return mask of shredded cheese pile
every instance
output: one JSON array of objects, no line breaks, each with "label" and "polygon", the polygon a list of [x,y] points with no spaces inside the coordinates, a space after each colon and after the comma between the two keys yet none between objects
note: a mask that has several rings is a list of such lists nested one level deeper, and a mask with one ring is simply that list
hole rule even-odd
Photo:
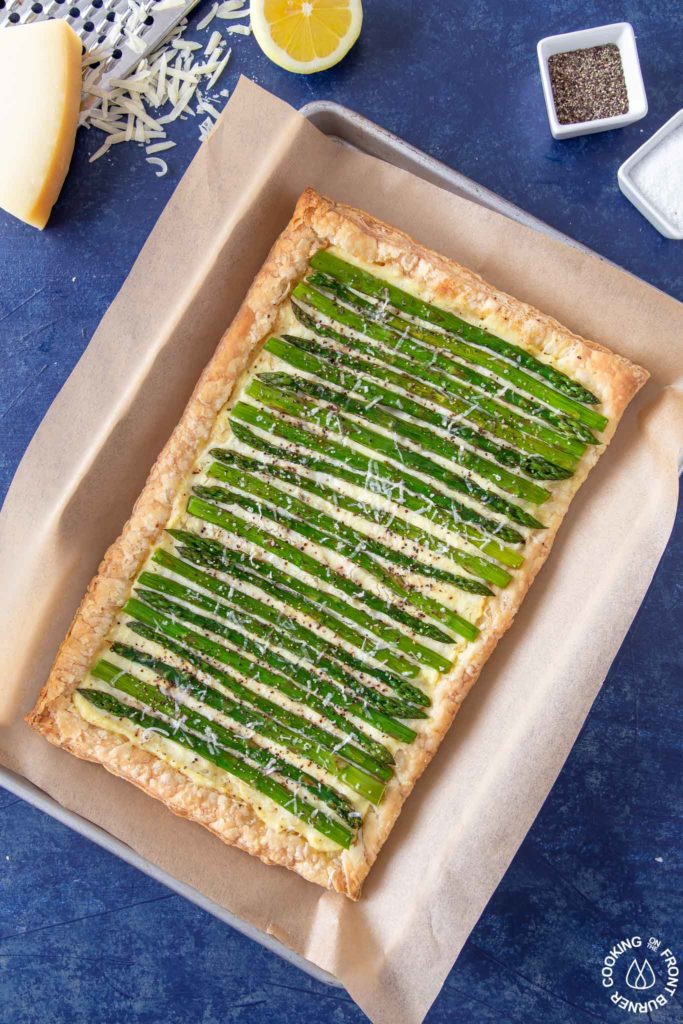
[{"label": "shredded cheese pile", "polygon": [[174,147],[176,143],[168,138],[167,127],[178,119],[184,120],[189,116],[202,118],[198,123],[200,141],[204,141],[210,133],[229,94],[227,89],[217,87],[233,52],[227,41],[232,37],[251,34],[249,24],[237,23],[237,19],[248,18],[250,13],[245,0],[225,0],[213,3],[209,11],[195,26],[196,31],[206,31],[215,18],[227,22],[224,33],[213,29],[206,44],[183,39],[189,21],[183,20],[159,48],[147,58],[141,59],[134,72],[125,79],[110,78],[104,88],[101,83],[103,69],[121,45],[125,44],[142,53],[146,45],[140,33],[150,12],[183,6],[183,0],[148,0],[147,4],[130,0],[125,18],[117,18],[102,46],[83,54],[84,75],[83,98],[79,125],[106,133],[105,141],[89,158],[91,163],[106,154],[113,145],[124,142],[134,142],[145,147],[146,159],[159,178],[168,172],[167,164],[158,154]]}]

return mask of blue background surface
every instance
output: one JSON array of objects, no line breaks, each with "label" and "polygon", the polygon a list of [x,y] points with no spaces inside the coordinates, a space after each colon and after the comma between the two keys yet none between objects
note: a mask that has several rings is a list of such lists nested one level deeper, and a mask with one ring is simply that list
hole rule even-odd
[{"label": "blue background surface", "polygon": [[[683,300],[683,245],[661,238],[617,191],[616,167],[683,104],[683,19],[680,0],[625,2],[484,2],[367,0],[363,38],[341,66],[314,78],[297,78],[270,65],[250,38],[238,38],[222,86],[232,87],[240,71],[298,107],[313,99],[331,98],[350,106],[670,293]],[[635,932],[658,935],[683,957],[681,824],[683,767],[681,726],[683,517],[681,513],[653,585],[565,767],[531,831],[469,940],[428,1018],[429,1022],[556,1024],[627,1020],[630,1016],[611,1007],[599,982],[600,963],[611,943]],[[366,1019],[345,994],[319,984],[16,798],[0,789],[0,1021],[4,1024],[207,1024],[329,1021],[333,1024],[354,1024]],[[42,235],[0,213],[0,496],[5,494],[17,463],[49,405],[79,357],[199,144],[194,119],[175,124],[168,176],[157,180],[138,147],[120,145],[93,166],[87,158],[101,142],[100,134],[80,132],[71,174],[47,231]],[[619,131],[557,143],[549,135],[534,48],[543,35],[620,20],[634,24],[650,107],[646,120]],[[683,1022],[680,1000],[653,1014],[654,1021]]]}]

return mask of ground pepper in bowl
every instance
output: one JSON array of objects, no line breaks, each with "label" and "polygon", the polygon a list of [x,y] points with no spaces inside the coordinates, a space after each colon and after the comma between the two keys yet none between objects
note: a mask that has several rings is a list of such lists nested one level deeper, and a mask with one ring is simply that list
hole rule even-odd
[{"label": "ground pepper in bowl", "polygon": [[548,64],[553,95],[557,117],[560,124],[574,124],[621,115],[629,112],[628,96],[621,55],[617,45],[612,43],[555,54],[549,57]]}]

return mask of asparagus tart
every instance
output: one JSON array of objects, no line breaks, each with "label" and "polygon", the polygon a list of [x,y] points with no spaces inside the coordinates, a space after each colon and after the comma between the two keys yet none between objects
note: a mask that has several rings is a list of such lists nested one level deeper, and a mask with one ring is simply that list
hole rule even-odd
[{"label": "asparagus tart", "polygon": [[234,846],[355,899],[413,784],[430,760],[487,658],[512,619],[548,551],[572,497],[610,439],[628,402],[647,378],[645,371],[490,286],[472,273],[363,213],[308,192],[302,198],[201,378],[180,423],[154,466],[129,522],[102,561],[28,722],[53,742],[125,778]]}]

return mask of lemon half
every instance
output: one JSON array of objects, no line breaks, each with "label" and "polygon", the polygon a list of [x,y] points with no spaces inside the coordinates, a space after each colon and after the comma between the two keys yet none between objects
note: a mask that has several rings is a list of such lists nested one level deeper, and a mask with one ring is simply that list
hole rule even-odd
[{"label": "lemon half", "polygon": [[328,69],[340,61],[349,51],[357,39],[362,25],[362,0],[251,0],[251,24],[254,36],[264,53],[278,66],[295,73],[308,74]]}]

